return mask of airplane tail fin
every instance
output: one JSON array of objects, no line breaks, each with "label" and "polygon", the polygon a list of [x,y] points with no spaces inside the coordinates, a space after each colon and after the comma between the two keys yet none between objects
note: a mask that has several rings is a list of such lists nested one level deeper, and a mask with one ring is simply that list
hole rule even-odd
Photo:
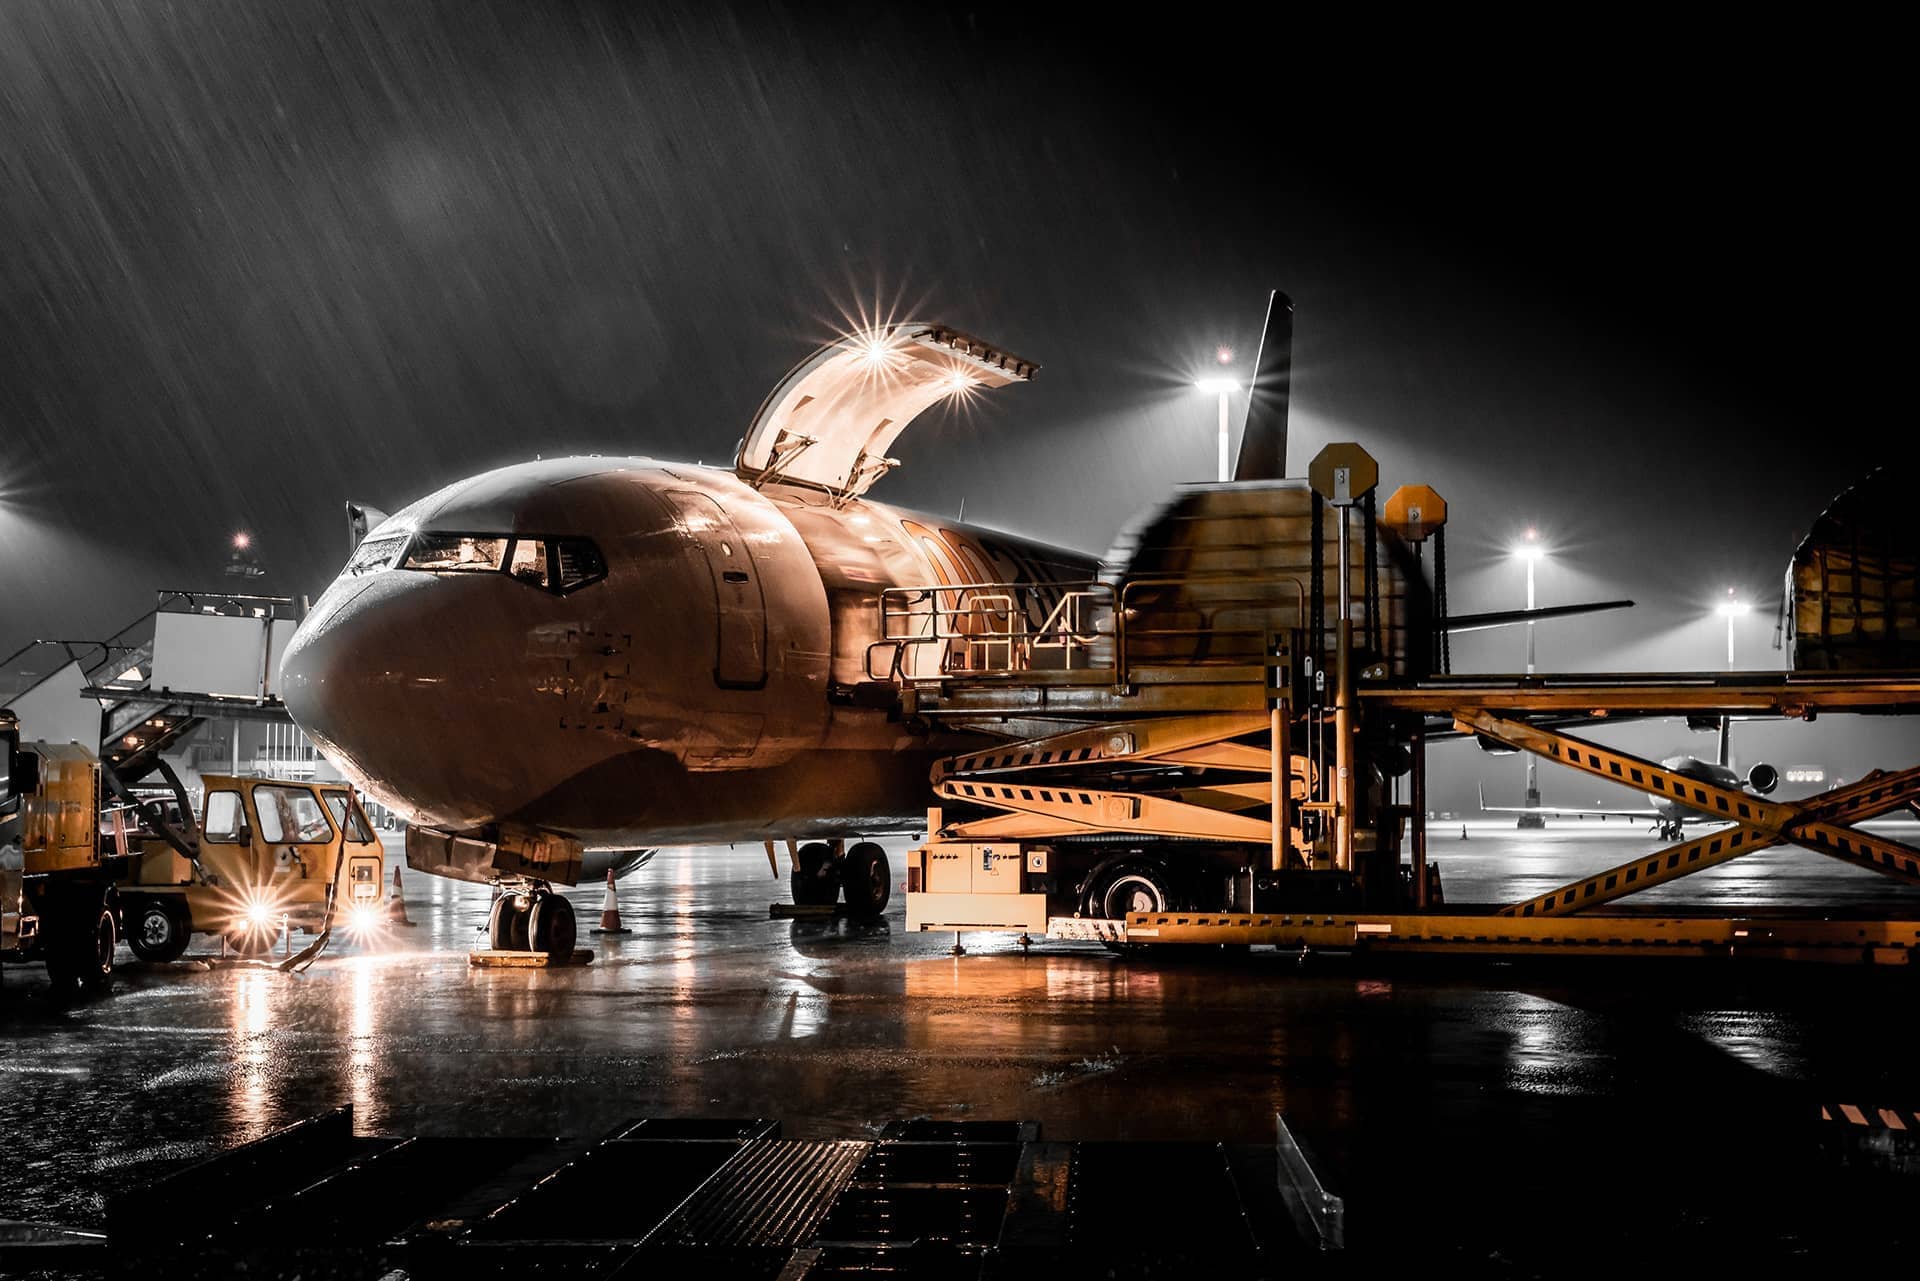
[{"label": "airplane tail fin", "polygon": [[1249,394],[1249,404],[1233,478],[1240,481],[1284,478],[1287,474],[1287,444],[1291,370],[1292,299],[1276,290],[1272,293]]}]

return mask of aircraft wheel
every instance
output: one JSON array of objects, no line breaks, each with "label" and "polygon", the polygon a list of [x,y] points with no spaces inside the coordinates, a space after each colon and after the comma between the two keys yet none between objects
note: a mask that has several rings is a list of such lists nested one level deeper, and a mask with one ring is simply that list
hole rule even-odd
[{"label": "aircraft wheel", "polygon": [[576,919],[572,905],[565,897],[551,892],[536,896],[528,918],[527,933],[529,950],[553,957],[570,958],[577,938]]},{"label": "aircraft wheel", "polygon": [[114,954],[118,939],[118,930],[111,905],[96,901],[76,911],[63,922],[62,937],[52,941],[46,956],[47,971],[55,996],[63,998],[104,991],[110,986],[114,968]]},{"label": "aircraft wheel", "polygon": [[184,905],[166,898],[149,898],[140,902],[126,914],[127,942],[134,955],[141,960],[152,963],[165,963],[178,959],[187,948],[191,933],[191,918]]},{"label": "aircraft wheel", "polygon": [[840,881],[832,847],[824,842],[811,842],[800,846],[795,853],[795,868],[791,877],[792,898],[795,905],[832,905],[839,896]]},{"label": "aircraft wheel", "polygon": [[511,892],[502,894],[493,904],[489,918],[489,945],[493,950],[514,951],[529,951],[529,933],[531,903],[525,895]]},{"label": "aircraft wheel", "polygon": [[890,867],[884,849],[874,843],[859,843],[848,850],[840,871],[840,880],[851,915],[864,918],[876,917],[883,914],[889,902],[891,889]]}]

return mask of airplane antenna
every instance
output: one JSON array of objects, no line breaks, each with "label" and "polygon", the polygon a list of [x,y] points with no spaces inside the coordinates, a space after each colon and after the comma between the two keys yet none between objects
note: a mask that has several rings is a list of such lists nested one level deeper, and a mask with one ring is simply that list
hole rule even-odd
[{"label": "airplane antenna", "polygon": [[1731,767],[1730,750],[1730,716],[1723,715],[1719,718],[1718,743],[1718,764],[1725,767]]},{"label": "airplane antenna", "polygon": [[965,499],[963,494],[960,500],[956,520],[963,522],[964,520]]}]

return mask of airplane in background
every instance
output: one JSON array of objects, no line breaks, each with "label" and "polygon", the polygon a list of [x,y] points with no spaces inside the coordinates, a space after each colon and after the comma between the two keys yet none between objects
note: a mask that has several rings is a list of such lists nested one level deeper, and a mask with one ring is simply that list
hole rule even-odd
[{"label": "airplane in background", "polygon": [[[1685,824],[1726,823],[1726,816],[1675,801],[1669,796],[1647,793],[1653,807],[1644,809],[1563,807],[1559,806],[1487,806],[1482,782],[1479,794],[1480,810],[1486,813],[1549,817],[1646,819],[1652,822],[1660,838],[1673,841],[1681,840]],[[1775,766],[1762,762],[1751,767],[1743,778],[1732,766],[1730,752],[1730,717],[1718,717],[1718,759],[1710,763],[1684,753],[1660,760],[1662,767],[1698,781],[1763,796],[1773,793],[1781,778]]]}]

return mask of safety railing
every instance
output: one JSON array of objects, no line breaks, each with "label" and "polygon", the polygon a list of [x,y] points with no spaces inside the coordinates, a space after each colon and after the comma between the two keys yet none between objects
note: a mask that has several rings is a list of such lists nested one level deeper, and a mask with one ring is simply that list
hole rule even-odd
[{"label": "safety railing", "polygon": [[[1306,588],[1296,577],[1284,576],[1203,575],[1134,578],[1126,581],[1120,593],[1116,664],[1122,672],[1148,660],[1174,666],[1241,666],[1261,663],[1274,634],[1306,626]],[[1291,605],[1291,613],[1278,612],[1281,605]]]},{"label": "safety railing", "polygon": [[150,674],[156,616],[183,613],[298,620],[298,603],[292,598],[214,592],[158,591],[155,606],[105,639],[35,639],[0,661],[0,707],[9,704],[71,665],[79,667],[89,687],[134,690],[145,688]]},{"label": "safety railing", "polygon": [[1125,684],[1135,666],[1209,667],[1262,665],[1273,633],[1298,628],[1305,622],[1306,590],[1293,577],[1197,576],[1131,579],[1124,583],[972,583],[888,588],[880,594],[881,639],[867,648],[868,679],[907,684],[964,677],[1001,678],[1040,674],[1071,681],[1076,674],[1105,673],[1115,684]]},{"label": "safety railing", "polygon": [[888,588],[880,594],[881,639],[867,648],[867,674],[870,679],[898,681],[956,675],[1001,676],[1038,670],[1071,671],[1112,665],[1098,661],[1103,640],[1108,655],[1112,653],[1114,591],[1109,584],[1091,582],[1066,584],[986,583]]},{"label": "safety railing", "polygon": [[78,667],[86,684],[102,686],[123,683],[133,688],[136,675],[143,685],[146,666],[151,660],[153,614],[148,613],[106,639],[36,639],[0,661],[0,707],[20,697],[68,667]]},{"label": "safety railing", "polygon": [[215,615],[235,617],[268,618],[298,621],[301,615],[298,602],[294,598],[217,592],[171,590],[160,592],[155,612]]}]

